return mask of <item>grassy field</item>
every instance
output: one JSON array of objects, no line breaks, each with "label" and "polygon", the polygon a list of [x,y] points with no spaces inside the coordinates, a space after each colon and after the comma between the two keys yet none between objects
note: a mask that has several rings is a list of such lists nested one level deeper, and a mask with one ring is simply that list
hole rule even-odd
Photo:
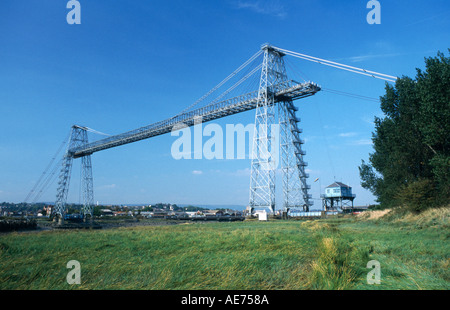
[{"label": "grassy field", "polygon": [[[367,216],[322,219],[314,221],[274,220],[267,222],[250,221],[227,223],[194,223],[165,226],[149,226],[96,230],[64,231],[50,231],[0,234],[0,289],[152,289],[169,290],[184,289],[191,290],[206,289],[237,290],[252,289],[256,290],[351,289],[402,289],[406,290],[429,289],[450,290],[449,208],[431,211],[421,216],[398,215],[394,211],[380,218],[373,212],[371,217]],[[69,270],[65,266],[69,260],[78,260],[81,265],[81,285],[67,285],[66,277]],[[369,260],[379,260],[381,268],[381,285],[369,285],[366,280],[369,270],[366,266]]]}]

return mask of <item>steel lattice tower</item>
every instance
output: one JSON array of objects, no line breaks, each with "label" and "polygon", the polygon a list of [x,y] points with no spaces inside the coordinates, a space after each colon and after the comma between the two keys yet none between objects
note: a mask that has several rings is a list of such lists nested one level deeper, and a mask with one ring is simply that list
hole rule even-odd
[{"label": "steel lattice tower", "polygon": [[[284,54],[267,44],[262,47],[264,55],[256,110],[252,157],[250,187],[250,208],[268,208],[273,211],[275,210],[275,172],[280,162],[283,175],[283,209],[287,212],[290,208],[301,207],[308,211],[310,204],[309,186],[305,183],[308,176],[305,172],[306,163],[302,160],[305,153],[300,147],[304,142],[298,137],[301,132],[297,124],[300,120],[295,115],[297,109],[290,98],[278,102],[278,121],[279,127],[275,126],[276,109],[275,94],[283,87],[288,80],[283,58]],[[281,161],[279,161],[279,152],[281,148]],[[276,143],[278,133],[280,144]]]},{"label": "steel lattice tower", "polygon": [[[59,178],[55,208],[53,212],[56,217],[58,217],[60,223],[63,222],[66,211],[66,205],[72,167],[74,156],[73,152],[71,150],[81,147],[85,147],[88,143],[87,129],[86,128],[74,125],[72,128],[71,136],[67,150],[64,156]],[[91,221],[93,216],[94,197],[93,196],[93,182],[91,158],[90,154],[82,157],[82,175],[83,205],[82,211],[85,219],[90,216]]]}]

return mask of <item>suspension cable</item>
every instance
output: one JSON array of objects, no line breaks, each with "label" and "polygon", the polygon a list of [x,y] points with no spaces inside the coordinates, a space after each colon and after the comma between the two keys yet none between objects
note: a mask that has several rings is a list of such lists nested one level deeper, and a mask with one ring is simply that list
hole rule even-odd
[{"label": "suspension cable", "polygon": [[43,180],[47,173],[51,168],[55,162],[56,159],[58,155],[66,144],[68,144],[69,138],[71,133],[69,131],[69,133],[63,142],[62,142],[57,151],[54,155],[36,183],[32,189],[28,194],[23,202],[27,202],[35,192],[36,191],[38,187],[42,187],[42,185],[48,183],[44,180]]},{"label": "suspension cable", "polygon": [[399,78],[393,76],[364,69],[335,62],[315,57],[283,49],[277,47],[273,47],[282,52],[291,56],[310,61],[344,70],[364,75],[379,79],[387,81],[394,82]]},{"label": "suspension cable", "polygon": [[47,176],[45,180],[40,187],[40,188],[35,197],[32,201],[31,203],[33,204],[37,202],[38,200],[42,195],[53,183],[56,179],[55,176],[58,169],[62,164],[63,160],[61,159],[54,167],[51,173],[47,175]]},{"label": "suspension cable", "polygon": [[107,136],[111,136],[111,135],[95,130],[87,127],[83,127],[87,129],[86,130],[91,132],[94,133],[101,135]]},{"label": "suspension cable", "polygon": [[178,114],[173,117],[174,118],[182,114],[191,109],[205,99],[219,88],[227,82],[233,77],[241,71],[257,58],[257,57],[261,55],[262,51],[260,50],[256,53],[244,63],[237,69],[221,82],[204,95],[190,106],[185,109]]},{"label": "suspension cable", "polygon": [[217,102],[241,84],[250,77],[262,67],[262,64],[261,64],[256,67],[249,73],[236,83],[215,99],[208,105],[212,105]]},{"label": "suspension cable", "polygon": [[379,103],[380,101],[380,100],[375,98],[351,93],[347,92],[340,91],[322,87],[322,91],[323,91],[349,97],[365,100]]}]

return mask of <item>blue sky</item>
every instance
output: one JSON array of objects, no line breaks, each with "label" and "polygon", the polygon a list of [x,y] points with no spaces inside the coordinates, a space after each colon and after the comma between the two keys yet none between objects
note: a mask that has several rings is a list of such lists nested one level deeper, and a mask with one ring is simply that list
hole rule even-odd
[{"label": "blue sky", "polygon": [[[286,49],[396,76],[415,76],[415,68],[424,68],[424,57],[435,56],[438,50],[446,52],[450,41],[450,4],[447,0],[419,1],[381,1],[381,25],[369,25],[366,21],[366,0],[334,1],[265,1],[261,0],[183,1],[131,1],[81,0],[81,25],[69,25],[66,21],[67,10],[65,0],[1,0],[0,8],[0,201],[19,202],[23,201],[69,132],[71,125],[78,124],[110,134],[118,134],[173,116],[194,102],[239,66],[267,42]],[[102,204],[119,204],[167,202],[183,204],[247,204],[249,195],[250,160],[174,160],[169,152],[176,137],[166,135],[97,153],[92,156],[94,179],[95,200]],[[360,186],[358,167],[372,152],[371,137],[374,116],[382,116],[378,103],[322,92],[313,97],[296,102],[302,123],[312,195],[317,199],[324,188],[335,180],[351,185],[356,196],[355,205],[373,204],[374,197]],[[377,98],[384,94],[385,82],[297,59],[289,59],[304,76],[326,88]],[[79,202],[79,160],[74,162],[69,202]],[[218,124],[236,123],[249,124],[254,121],[254,110],[220,120]],[[39,200],[55,201],[56,181]],[[103,137],[91,134],[92,141]],[[321,207],[318,199],[315,208]]]}]

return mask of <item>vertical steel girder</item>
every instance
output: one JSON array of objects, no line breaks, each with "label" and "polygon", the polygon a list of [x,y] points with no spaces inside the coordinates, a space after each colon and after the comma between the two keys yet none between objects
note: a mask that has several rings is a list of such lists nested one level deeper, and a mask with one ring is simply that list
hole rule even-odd
[{"label": "vertical steel girder", "polygon": [[[67,211],[66,206],[72,167],[74,157],[70,150],[74,149],[81,146],[85,146],[88,142],[87,130],[86,128],[74,125],[72,129],[70,140],[68,144],[68,147],[64,156],[59,178],[58,185],[55,207],[53,212],[55,216],[59,217],[59,218],[62,223]],[[91,158],[90,155],[82,156],[82,174],[83,204],[83,208],[82,210],[85,220],[89,215],[92,220],[94,202],[93,189],[93,182]]]},{"label": "vertical steel girder", "polygon": [[82,158],[82,178],[83,200],[83,207],[82,212],[86,219],[88,215],[92,221],[93,215],[94,202],[93,185],[93,180],[92,169],[91,156],[87,155]]},{"label": "vertical steel girder", "polygon": [[258,94],[258,100],[256,108],[255,125],[252,153],[250,189],[250,206],[254,208],[268,208],[274,211],[275,207],[275,180],[276,160],[274,152],[274,137],[272,134],[273,126],[275,123],[275,111],[274,86],[287,78],[283,74],[283,67],[281,63],[282,59],[278,52],[271,49],[269,45],[263,46],[264,54],[260,84]]},{"label": "vertical steel girder", "polygon": [[[250,188],[250,208],[268,208],[273,212],[275,208],[275,172],[280,161],[283,178],[283,208],[286,212],[291,208],[301,207],[308,212],[310,204],[309,186],[305,183],[308,176],[305,172],[306,163],[302,160],[305,153],[301,148],[302,140],[298,137],[301,131],[296,124],[300,121],[295,115],[296,109],[291,100],[283,101],[278,103],[279,132],[274,132],[275,116],[276,111],[274,94],[278,91],[277,86],[288,80],[283,58],[284,55],[270,47],[270,44],[262,47],[264,55],[255,120],[255,129],[252,154]],[[275,144],[276,134],[279,134],[279,145]],[[276,156],[281,149],[281,160]]]}]

